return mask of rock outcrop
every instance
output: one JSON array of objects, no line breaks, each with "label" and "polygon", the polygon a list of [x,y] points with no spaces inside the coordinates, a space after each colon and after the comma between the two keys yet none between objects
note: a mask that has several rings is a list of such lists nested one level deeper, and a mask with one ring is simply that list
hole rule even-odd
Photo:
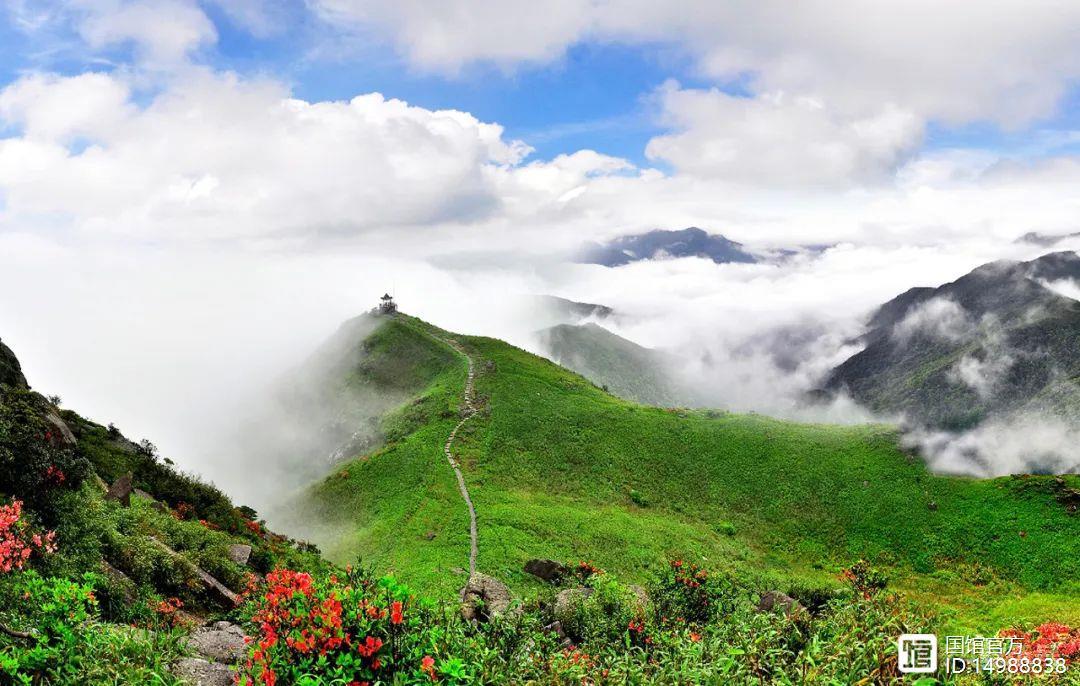
[{"label": "rock outcrop", "polygon": [[236,564],[242,566],[247,565],[252,551],[252,546],[245,544],[233,544],[228,546],[227,553],[227,557]]},{"label": "rock outcrop", "polygon": [[566,566],[556,561],[548,559],[530,559],[524,565],[524,571],[544,581],[552,583],[558,583],[569,571]]},{"label": "rock outcrop", "polygon": [[[217,579],[199,567],[188,561],[196,575],[209,595],[224,606],[231,608],[240,604],[241,600],[237,594],[229,589]],[[181,555],[167,545],[150,535],[149,540],[171,556],[176,557]]]},{"label": "rock outcrop", "polygon": [[246,647],[244,631],[239,626],[226,621],[219,621],[208,627],[196,629],[188,640],[189,647],[196,653],[201,656],[214,661],[230,664],[238,663],[244,656]]},{"label": "rock outcrop", "polygon": [[28,388],[27,381],[21,369],[21,366],[17,358],[10,348],[0,342],[0,384],[14,388]]},{"label": "rock outcrop", "polygon": [[225,621],[219,621],[210,626],[197,629],[188,640],[188,646],[196,656],[180,659],[173,668],[173,673],[189,686],[228,686],[234,683],[235,677],[234,666],[244,658],[246,651],[245,634],[239,626]]},{"label": "rock outcrop", "polygon": [[491,617],[505,614],[510,609],[511,599],[509,588],[499,580],[481,573],[475,573],[469,580],[465,587],[460,591],[461,607],[461,616],[468,621],[485,621]]},{"label": "rock outcrop", "polygon": [[561,621],[567,619],[574,606],[588,597],[593,593],[593,589],[582,587],[574,588],[565,589],[556,594],[552,608],[552,612],[555,618]]},{"label": "rock outcrop", "polygon": [[763,613],[772,612],[779,610],[789,617],[806,614],[807,610],[797,601],[789,596],[779,591],[769,591],[764,593],[756,606],[756,610]]},{"label": "rock outcrop", "polygon": [[191,657],[181,658],[174,666],[172,673],[188,686],[233,686],[235,673],[228,665],[199,658]]},{"label": "rock outcrop", "polygon": [[105,500],[117,500],[124,507],[130,507],[130,499],[133,489],[133,474],[129,472],[116,480],[109,488],[105,496]]}]

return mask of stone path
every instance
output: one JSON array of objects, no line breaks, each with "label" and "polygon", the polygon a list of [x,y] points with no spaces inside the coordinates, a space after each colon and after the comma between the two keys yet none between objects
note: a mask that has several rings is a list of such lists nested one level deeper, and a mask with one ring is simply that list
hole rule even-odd
[{"label": "stone path", "polygon": [[447,460],[454,471],[457,479],[460,493],[466,504],[469,512],[470,528],[469,577],[473,578],[476,573],[476,562],[478,551],[477,521],[475,509],[458,462],[453,456],[452,447],[458,431],[461,427],[475,415],[476,409],[473,404],[474,364],[472,358],[461,346],[458,342],[450,339],[440,339],[467,360],[468,370],[462,405],[464,416],[451,432],[444,446],[444,453]]}]

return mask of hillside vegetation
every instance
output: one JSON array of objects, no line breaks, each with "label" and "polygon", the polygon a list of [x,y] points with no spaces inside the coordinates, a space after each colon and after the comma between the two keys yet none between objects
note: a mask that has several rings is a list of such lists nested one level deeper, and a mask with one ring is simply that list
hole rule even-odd
[{"label": "hillside vegetation", "polygon": [[114,684],[179,683],[171,664],[190,652],[182,637],[203,620],[232,612],[250,578],[283,565],[316,570],[325,566],[312,548],[266,531],[253,510],[236,506],[219,489],[179,470],[148,441],[133,443],[114,426],[102,427],[30,389],[13,352],[0,343],[0,684]]},{"label": "hillside vegetation", "polygon": [[[453,336],[474,359],[480,415],[459,433],[457,448],[479,517],[479,569],[526,593],[536,583],[520,570],[529,557],[591,561],[633,582],[652,578],[672,558],[688,558],[743,575],[829,584],[839,569],[862,557],[889,568],[896,585],[943,608],[949,625],[990,630],[1021,621],[1080,619],[1080,521],[1065,503],[1080,483],[1077,477],[1029,477],[976,480],[929,474],[918,457],[898,450],[895,430],[884,426],[843,427],[797,424],[758,416],[645,407],[613,397],[576,374],[495,339]],[[421,367],[428,384],[419,395],[382,419],[386,444],[339,467],[274,517],[292,531],[313,537],[336,562],[362,559],[446,598],[462,585],[468,547],[467,514],[440,448],[458,417],[466,361],[458,357]],[[386,318],[376,332],[383,359],[400,369],[448,348],[440,339],[450,335],[411,317]]]},{"label": "hillside vegetation", "polygon": [[561,324],[538,331],[538,342],[545,355],[561,366],[576,372],[599,385],[614,395],[648,405],[667,406],[678,404],[677,399],[686,397],[690,394],[677,387],[666,370],[674,366],[674,361],[662,352],[640,346],[594,323],[578,324]]},{"label": "hillside vegetation", "polygon": [[1080,415],[1080,303],[1053,290],[1054,284],[1080,279],[1080,256],[1072,252],[1058,252],[1027,262],[1000,261],[984,265],[955,281],[935,288],[913,288],[883,305],[871,318],[863,349],[835,369],[825,384],[831,392],[843,389],[871,410],[887,415],[901,414],[912,421],[938,429],[964,430],[992,418],[1023,417],[1043,419],[1060,418],[1073,423]]}]

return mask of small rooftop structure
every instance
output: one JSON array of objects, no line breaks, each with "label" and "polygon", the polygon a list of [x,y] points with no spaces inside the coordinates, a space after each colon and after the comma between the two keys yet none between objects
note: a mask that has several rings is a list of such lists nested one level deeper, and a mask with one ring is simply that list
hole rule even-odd
[{"label": "small rooftop structure", "polygon": [[397,312],[397,306],[390,294],[384,294],[380,299],[380,303],[378,307],[379,314],[392,314]]}]

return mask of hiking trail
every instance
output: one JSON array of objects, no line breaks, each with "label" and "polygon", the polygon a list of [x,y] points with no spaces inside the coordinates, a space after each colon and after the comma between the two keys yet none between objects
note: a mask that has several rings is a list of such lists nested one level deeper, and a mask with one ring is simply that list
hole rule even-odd
[{"label": "hiking trail", "polygon": [[478,551],[477,521],[475,509],[458,462],[453,456],[452,447],[459,429],[477,413],[473,403],[474,363],[472,358],[457,341],[450,339],[439,339],[465,358],[468,366],[467,378],[464,390],[463,405],[464,416],[452,430],[444,446],[444,455],[455,473],[461,495],[467,506],[469,515],[470,529],[469,577],[471,580],[476,575],[476,562]]}]

